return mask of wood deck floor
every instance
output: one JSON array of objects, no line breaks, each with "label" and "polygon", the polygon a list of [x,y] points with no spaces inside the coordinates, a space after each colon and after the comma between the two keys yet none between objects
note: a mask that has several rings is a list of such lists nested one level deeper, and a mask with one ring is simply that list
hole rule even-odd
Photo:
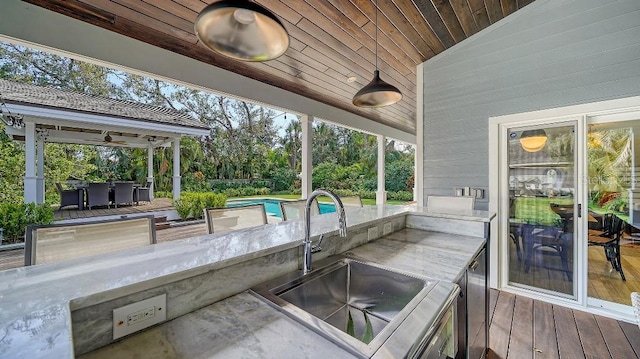
[{"label": "wood deck floor", "polygon": [[625,359],[640,358],[640,330],[637,325],[619,321],[567,308],[492,289],[490,299],[490,349],[488,358],[493,359],[565,359],[594,358]]},{"label": "wood deck floor", "polygon": [[160,211],[171,210],[176,209],[172,205],[172,199],[168,198],[156,198],[151,203],[141,201],[139,205],[127,206],[121,206],[117,208],[111,207],[112,208],[100,207],[92,209],[79,210],[75,208],[64,208],[61,210],[56,210],[54,214],[54,220],[63,220],[81,218],[86,218],[102,216],[121,215],[140,213],[144,213]]}]

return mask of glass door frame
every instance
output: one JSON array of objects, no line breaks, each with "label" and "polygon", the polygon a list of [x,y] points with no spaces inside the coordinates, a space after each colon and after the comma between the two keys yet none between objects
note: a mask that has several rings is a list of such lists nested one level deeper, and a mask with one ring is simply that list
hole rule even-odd
[{"label": "glass door frame", "polygon": [[[586,135],[585,121],[583,116],[567,116],[554,118],[538,119],[527,121],[517,121],[501,122],[498,126],[499,130],[498,141],[498,167],[499,208],[497,213],[499,229],[498,248],[500,265],[499,282],[500,287],[516,293],[526,293],[531,296],[542,297],[549,301],[577,305],[583,305],[584,291],[585,285],[583,271],[579,265],[586,252],[586,240],[584,247],[579,239],[584,237],[586,225],[585,216],[587,212],[584,205],[579,205],[584,203],[584,165],[580,158]],[[540,290],[522,285],[509,285],[509,261],[510,245],[508,236],[509,230],[509,176],[508,149],[509,131],[532,128],[557,127],[573,127],[575,132],[573,157],[574,161],[574,213],[578,213],[578,209],[582,208],[580,214],[574,217],[574,249],[572,265],[573,269],[573,295],[562,295]]]},{"label": "glass door frame", "polygon": [[[640,118],[640,96],[631,97],[541,110],[490,117],[488,121],[489,207],[490,212],[496,213],[497,217],[493,222],[489,244],[490,268],[489,284],[493,288],[592,313],[607,316],[615,319],[634,322],[632,306],[600,301],[594,298],[587,299],[588,257],[586,242],[574,250],[579,251],[577,259],[580,263],[576,280],[577,288],[577,300],[570,300],[508,286],[504,269],[509,270],[505,254],[505,233],[508,238],[508,232],[504,219],[504,208],[508,209],[508,186],[505,191],[503,176],[505,160],[504,151],[507,141],[500,141],[506,137],[506,127],[517,127],[556,122],[568,119],[579,119],[577,132],[577,151],[581,152],[578,157],[578,187],[581,203],[588,204],[586,156],[587,123],[595,121],[622,121]],[[588,224],[585,219],[580,227],[581,233],[586,233]],[[582,205],[582,219],[586,218],[588,206]]]},{"label": "glass door frame", "polygon": [[[640,120],[640,109],[628,109],[630,110],[611,113],[606,113],[590,115],[585,115],[585,139],[588,132],[588,126],[593,125],[611,123],[623,123],[627,121],[635,121]],[[589,296],[585,288],[585,296],[586,306],[592,308],[596,308],[619,313],[627,313],[630,317],[634,315],[631,307],[626,305],[597,298]],[[584,263],[586,263],[583,275],[584,277],[585,286],[588,286],[588,254],[586,250],[581,260]],[[582,155],[585,170],[587,169],[588,163],[587,145],[585,144]],[[638,179],[638,173],[634,176]],[[587,201],[589,197],[585,197]],[[585,195],[588,196],[588,191]],[[640,159],[636,159],[638,162]]]}]

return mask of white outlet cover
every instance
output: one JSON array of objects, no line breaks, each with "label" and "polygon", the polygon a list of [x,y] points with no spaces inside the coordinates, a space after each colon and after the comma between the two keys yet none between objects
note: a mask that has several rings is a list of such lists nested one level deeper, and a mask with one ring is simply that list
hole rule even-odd
[{"label": "white outlet cover", "polygon": [[368,229],[368,240],[370,240],[375,239],[379,237],[377,225],[376,227],[372,227]]},{"label": "white outlet cover", "polygon": [[113,338],[114,340],[157,324],[166,320],[166,293],[158,296],[150,298],[121,307],[113,310]]}]

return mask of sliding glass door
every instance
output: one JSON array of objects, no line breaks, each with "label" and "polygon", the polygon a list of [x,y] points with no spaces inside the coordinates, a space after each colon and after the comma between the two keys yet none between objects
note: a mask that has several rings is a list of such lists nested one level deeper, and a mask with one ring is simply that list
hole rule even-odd
[{"label": "sliding glass door", "polygon": [[622,311],[621,305],[630,306],[630,293],[640,290],[640,186],[637,182],[640,174],[640,119],[621,121],[599,121],[590,119],[588,127],[586,161],[587,159],[589,210],[587,261],[587,292],[590,305]]},{"label": "sliding glass door", "polygon": [[577,121],[565,121],[565,122],[525,127],[507,127],[504,140],[506,144],[502,155],[506,160],[506,181],[508,181],[508,238],[502,239],[507,241],[508,285],[568,298],[576,298],[576,253],[578,228],[581,208],[577,200],[576,135]]}]

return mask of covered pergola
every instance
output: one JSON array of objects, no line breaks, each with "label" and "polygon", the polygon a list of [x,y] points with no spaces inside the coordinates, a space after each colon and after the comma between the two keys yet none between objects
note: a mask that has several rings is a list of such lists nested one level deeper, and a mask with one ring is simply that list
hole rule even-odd
[{"label": "covered pergola", "polygon": [[209,136],[209,127],[185,113],[168,108],[154,106],[69,91],[14,82],[0,79],[0,107],[6,122],[13,122],[13,126],[5,125],[5,132],[15,140],[25,142],[25,159],[24,198],[26,203],[44,203],[45,193],[44,168],[44,142],[137,148],[147,148],[148,155],[147,181],[153,183],[154,178],[153,163],[153,153],[155,148],[173,146],[173,198],[177,200],[180,196],[181,181],[180,170],[180,137],[185,136]]}]

